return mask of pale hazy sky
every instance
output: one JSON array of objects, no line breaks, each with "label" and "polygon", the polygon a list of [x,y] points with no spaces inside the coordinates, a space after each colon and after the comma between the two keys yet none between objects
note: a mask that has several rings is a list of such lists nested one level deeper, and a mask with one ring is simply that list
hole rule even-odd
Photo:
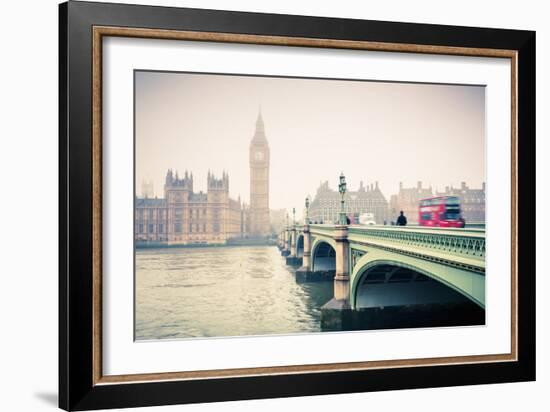
[{"label": "pale hazy sky", "polygon": [[464,180],[472,187],[480,187],[485,178],[485,88],[478,86],[461,86],[236,76],[138,71],[135,78],[136,105],[136,191],[140,195],[142,179],[153,180],[157,197],[163,197],[164,180],[168,167],[179,171],[180,177],[186,169],[193,172],[195,191],[206,190],[206,178],[209,169],[220,177],[224,169],[229,174],[230,196],[236,199],[239,194],[244,201],[249,202],[249,143],[253,136],[260,105],[271,152],[270,183],[270,205],[272,209],[296,207],[297,215],[301,214],[306,194],[314,196],[321,181],[328,180],[331,187],[336,190],[340,171],[344,172],[350,190],[357,190],[362,179],[365,185],[379,181],[380,188],[388,200],[391,194],[397,193],[400,180],[407,187],[415,185],[418,180],[441,190],[448,185],[458,186]]}]

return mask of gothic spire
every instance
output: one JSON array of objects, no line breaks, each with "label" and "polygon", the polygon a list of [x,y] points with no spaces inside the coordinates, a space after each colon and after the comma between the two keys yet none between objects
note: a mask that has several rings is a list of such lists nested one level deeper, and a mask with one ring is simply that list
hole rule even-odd
[{"label": "gothic spire", "polygon": [[253,139],[253,141],[260,142],[267,142],[266,135],[265,137],[265,132],[264,123],[261,110],[260,106],[256,123],[256,127]]}]

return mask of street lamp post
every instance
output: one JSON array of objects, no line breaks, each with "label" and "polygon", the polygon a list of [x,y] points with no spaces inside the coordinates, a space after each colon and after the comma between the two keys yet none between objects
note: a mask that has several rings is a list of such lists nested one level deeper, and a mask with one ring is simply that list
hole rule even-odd
[{"label": "street lamp post", "polygon": [[344,206],[344,198],[346,191],[346,183],[344,174],[342,172],[339,178],[339,192],[341,195],[341,208],[339,221],[340,225],[347,225],[347,219]]},{"label": "street lamp post", "polygon": [[289,214],[287,211],[286,216],[286,224],[285,228],[286,240],[286,249],[288,249],[290,243],[289,240]]},{"label": "street lamp post", "polygon": [[302,279],[300,280],[306,281],[311,275],[311,245],[309,212],[309,207],[310,203],[309,196],[306,196],[305,201],[305,215],[303,229],[303,244],[302,265],[296,273],[297,280]]},{"label": "street lamp post", "polygon": [[[294,206],[292,210],[293,216],[293,220],[291,229],[290,234],[291,238],[290,251],[290,264],[295,264],[296,259],[297,255],[296,244],[297,239],[295,215],[295,210]],[[287,264],[289,264],[289,259],[287,259]]]}]

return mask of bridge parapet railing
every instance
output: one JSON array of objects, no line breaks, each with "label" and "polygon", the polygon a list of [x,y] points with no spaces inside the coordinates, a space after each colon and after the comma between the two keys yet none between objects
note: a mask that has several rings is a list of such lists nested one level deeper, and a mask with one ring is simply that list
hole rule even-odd
[{"label": "bridge parapet railing", "polygon": [[292,225],[287,225],[283,226],[282,231],[290,231],[294,229],[294,230],[301,231],[303,228],[304,224],[302,223],[297,222],[296,224]]},{"label": "bridge parapet railing", "polygon": [[426,228],[419,227],[403,228],[380,226],[364,227],[350,226],[349,231],[349,238],[359,241],[363,240],[367,241],[370,240],[392,244],[427,249],[444,252],[476,259],[484,259],[486,250],[485,235],[485,229],[460,229]]},{"label": "bridge parapet railing", "polygon": [[335,228],[334,225],[311,224],[309,229],[311,234],[313,235],[317,235],[329,237],[333,237]]}]

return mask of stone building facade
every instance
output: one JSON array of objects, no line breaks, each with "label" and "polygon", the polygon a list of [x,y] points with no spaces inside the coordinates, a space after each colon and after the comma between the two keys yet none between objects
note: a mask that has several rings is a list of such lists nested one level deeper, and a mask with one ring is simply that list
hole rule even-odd
[{"label": "stone building facade", "polygon": [[420,180],[415,187],[407,188],[403,187],[403,183],[399,182],[399,191],[397,194],[390,196],[390,221],[395,222],[401,211],[403,211],[408,223],[418,223],[418,210],[420,199],[428,198],[433,196],[433,192],[431,187],[425,188]]},{"label": "stone building facade", "polygon": [[422,182],[418,182],[416,187],[408,188],[404,188],[400,182],[398,194],[390,196],[390,209],[391,221],[395,221],[401,209],[407,218],[408,222],[413,224],[418,222],[418,210],[420,200],[431,197],[438,196],[458,196],[463,217],[467,223],[485,223],[485,182],[480,189],[470,189],[465,182],[461,182],[460,188],[446,187],[442,193],[438,191],[434,192],[431,187],[427,188],[422,186]]},{"label": "stone building facade", "polygon": [[239,199],[235,200],[229,197],[229,177],[224,171],[222,178],[218,179],[212,174],[208,173],[207,184],[207,192],[193,192],[193,175],[186,172],[182,178],[168,169],[165,182],[163,199],[136,198],[135,233],[137,242],[160,242],[168,244],[224,244],[228,239],[244,237],[247,229],[247,215],[246,208]]},{"label": "stone building facade", "polygon": [[[347,215],[359,215],[365,213],[373,213],[376,224],[383,224],[388,218],[388,202],[380,190],[377,182],[366,187],[361,182],[358,190],[354,192],[350,191],[346,192],[344,199],[345,201],[345,210]],[[309,209],[309,220],[314,223],[335,223],[339,219],[341,196],[339,192],[330,188],[326,180],[319,187]]]},{"label": "stone building facade", "polygon": [[437,196],[451,195],[459,197],[463,219],[464,218],[467,223],[485,223],[485,182],[482,183],[482,187],[478,189],[471,189],[465,182],[461,182],[460,188],[446,187],[444,192],[438,192]]}]

